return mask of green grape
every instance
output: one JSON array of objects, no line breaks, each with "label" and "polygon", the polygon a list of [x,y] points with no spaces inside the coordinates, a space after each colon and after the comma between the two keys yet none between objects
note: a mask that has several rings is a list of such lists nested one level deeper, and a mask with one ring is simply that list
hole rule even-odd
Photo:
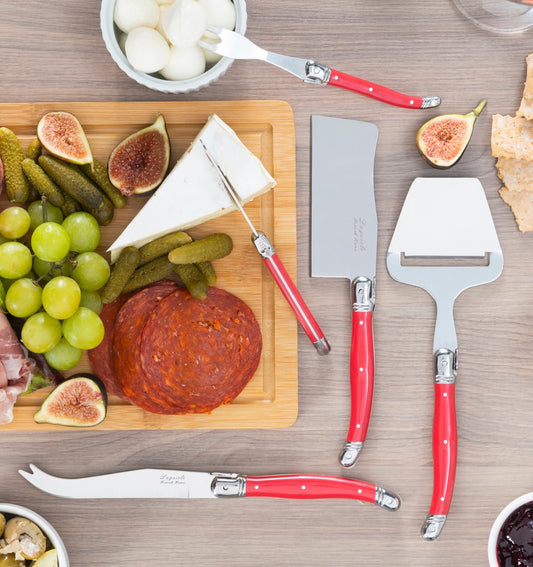
[{"label": "green grape", "polygon": [[53,222],[45,222],[36,227],[31,238],[31,245],[34,252],[40,259],[47,261],[53,262],[61,260],[68,254],[70,246],[70,240],[67,232],[60,224]]},{"label": "green grape", "polygon": [[22,278],[13,282],[6,293],[5,300],[5,304],[8,311],[11,315],[21,318],[26,318],[35,313],[39,310],[42,304],[42,291],[41,287],[29,278]]},{"label": "green grape", "polygon": [[83,354],[83,350],[72,346],[63,336],[55,346],[44,354],[44,356],[47,362],[52,368],[62,371],[69,370],[78,364]]},{"label": "green grape", "polygon": [[8,239],[16,239],[20,238],[26,234],[30,228],[31,221],[29,213],[24,208],[17,206],[11,206],[0,212],[0,234]]},{"label": "green grape", "polygon": [[25,322],[22,328],[21,335],[22,341],[28,350],[37,353],[43,353],[53,348],[59,341],[62,335],[61,322],[44,312],[37,312],[29,317]]},{"label": "green grape", "polygon": [[52,317],[59,319],[66,319],[74,314],[79,307],[81,296],[81,291],[77,282],[71,278],[63,276],[58,276],[50,280],[44,287],[42,293],[42,305],[46,312]]},{"label": "green grape", "polygon": [[[63,214],[60,208],[56,207],[47,201],[43,202],[42,200],[31,202],[28,207],[28,211],[31,221],[30,229],[34,231],[36,227],[44,222],[54,222],[61,224],[63,221]],[[44,219],[44,208],[46,211],[46,221]]]},{"label": "green grape", "polygon": [[104,326],[99,316],[93,311],[85,307],[79,307],[77,311],[69,318],[64,321],[62,326],[63,334],[67,341],[72,345],[78,348],[86,350],[94,348],[100,344],[104,336]]},{"label": "green grape", "polygon": [[96,291],[92,291],[82,290],[81,295],[80,306],[82,306],[90,309],[96,313],[100,314],[103,305],[102,300],[100,294]]},{"label": "green grape", "polygon": [[26,275],[32,268],[32,256],[30,250],[21,242],[11,241],[0,244],[0,277],[8,279],[17,279]]},{"label": "green grape", "polygon": [[[71,262],[67,260],[56,262],[49,262],[42,260],[36,256],[33,257],[33,269],[37,275],[37,276],[46,280],[52,277],[63,276],[71,276],[73,270],[73,266]],[[44,277],[48,275],[48,278]]]},{"label": "green grape", "polygon": [[75,260],[76,266],[72,273],[72,278],[76,280],[82,290],[91,291],[95,291],[103,287],[109,278],[110,274],[110,268],[107,260],[96,252],[85,252],[76,256]]},{"label": "green grape", "polygon": [[0,281],[0,309],[3,310],[5,310],[4,309],[6,290],[2,281]]},{"label": "green grape", "polygon": [[77,252],[86,252],[96,250],[100,241],[100,230],[97,220],[90,213],[84,212],[74,212],[66,217],[62,224],[69,235],[70,239],[70,250]]}]

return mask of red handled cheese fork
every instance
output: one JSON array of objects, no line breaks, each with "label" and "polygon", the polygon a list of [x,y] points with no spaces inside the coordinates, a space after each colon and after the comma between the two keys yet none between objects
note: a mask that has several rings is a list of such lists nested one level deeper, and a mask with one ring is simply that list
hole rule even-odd
[{"label": "red handled cheese fork", "polygon": [[456,471],[457,453],[457,430],[455,408],[455,384],[458,366],[457,340],[453,314],[454,299],[464,290],[497,279],[503,268],[503,257],[487,200],[481,182],[475,178],[417,178],[411,185],[398,220],[387,254],[387,267],[391,276],[398,281],[423,288],[434,298],[437,310],[433,349],[435,361],[434,391],[433,450],[434,482],[432,499],[428,515],[422,527],[422,537],[427,540],[437,539],[444,525],[451,505]]},{"label": "red handled cheese fork", "polygon": [[216,36],[214,40],[207,34],[198,44],[202,47],[217,54],[235,59],[254,59],[268,62],[300,78],[305,82],[339,87],[393,105],[406,108],[422,109],[435,107],[440,104],[440,96],[410,96],[380,85],[341,72],[309,59],[298,58],[269,52],[259,47],[244,36],[228,29],[208,26],[207,31]]},{"label": "red handled cheese fork", "polygon": [[142,469],[95,476],[70,479],[52,476],[30,463],[31,472],[19,470],[20,474],[30,483],[40,490],[59,497],[82,499],[121,498],[184,498],[264,497],[300,499],[346,498],[372,503],[390,511],[396,511],[400,506],[400,499],[395,494],[373,484],[358,480],[331,476],[311,475],[288,475],[248,476],[236,473],[217,473],[175,470],[153,469]]},{"label": "red handled cheese fork", "polygon": [[269,239],[264,233],[257,230],[246,213],[233,187],[220,167],[201,139],[199,140],[205,151],[206,155],[218,174],[229,196],[241,213],[252,231],[252,241],[262,258],[264,263],[274,278],[283,295],[291,307],[306,334],[320,355],[329,354],[330,346],[321,329],[305,303],[296,286],[290,277]]}]

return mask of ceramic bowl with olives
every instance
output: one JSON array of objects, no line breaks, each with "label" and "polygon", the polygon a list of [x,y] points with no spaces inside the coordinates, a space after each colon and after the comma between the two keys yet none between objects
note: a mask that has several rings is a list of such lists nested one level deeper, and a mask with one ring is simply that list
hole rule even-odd
[{"label": "ceramic bowl with olives", "polygon": [[15,504],[0,503],[0,567],[69,567],[70,565],[66,548],[60,536],[50,523],[38,514],[27,508]]}]

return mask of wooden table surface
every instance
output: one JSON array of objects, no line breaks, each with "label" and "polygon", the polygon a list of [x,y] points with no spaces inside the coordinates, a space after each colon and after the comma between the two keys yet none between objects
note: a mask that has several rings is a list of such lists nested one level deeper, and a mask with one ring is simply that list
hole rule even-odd
[{"label": "wooden table surface", "polygon": [[[511,213],[496,193],[499,188],[490,147],[490,114],[514,114],[519,104],[525,75],[525,58],[533,49],[533,31],[513,36],[491,35],[463,19],[450,2],[336,0],[248,1],[248,36],[267,49],[312,58],[336,68],[411,94],[442,96],[441,108],[423,111],[400,109],[338,89],[308,85],[274,67],[254,61],[236,62],[221,80],[200,92],[174,96],[151,91],[134,83],[113,64],[99,33],[99,1],[0,2],[1,102],[280,99],[288,102],[294,110],[296,128],[298,268],[299,288],[333,344],[331,355],[319,358],[300,329],[298,340],[299,376],[299,415],[294,427],[276,430],[237,430],[0,432],[0,501],[23,504],[48,517],[64,538],[74,567],[119,567],[148,565],[287,566],[486,566],[487,537],[494,518],[510,500],[533,489],[532,363],[533,265],[532,235],[519,233]],[[432,490],[433,341],[434,303],[424,291],[392,281],[385,268],[385,255],[407,188],[416,176],[479,176],[485,188],[505,257],[504,273],[496,282],[466,291],[456,302],[455,316],[461,355],[457,391],[459,439],[457,478],[451,512],[439,540],[424,542],[418,533],[429,508]],[[379,227],[375,328],[376,380],[372,418],[364,451],[355,469],[343,470],[336,460],[349,422],[349,354],[351,319],[348,281],[310,278],[309,258],[310,198],[310,115],[321,114],[374,122],[379,128],[375,181]],[[267,499],[238,499],[215,501],[62,500],[37,491],[16,473],[30,461],[59,476],[77,476],[146,467],[236,472],[253,475],[297,472],[347,476],[375,482],[402,495],[402,508],[396,513],[346,500],[299,501]],[[416,152],[415,135],[421,124],[438,113],[467,113],[483,98],[488,99],[464,158],[451,170],[440,172],[427,166]]]}]

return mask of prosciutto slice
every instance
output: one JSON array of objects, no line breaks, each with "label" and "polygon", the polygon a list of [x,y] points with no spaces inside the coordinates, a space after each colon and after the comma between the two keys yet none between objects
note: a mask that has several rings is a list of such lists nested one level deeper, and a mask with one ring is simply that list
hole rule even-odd
[{"label": "prosciutto slice", "polygon": [[27,359],[16,335],[5,315],[0,310],[0,426],[9,423],[13,420],[13,407],[18,398],[27,388],[31,380],[35,366],[34,362]]}]

